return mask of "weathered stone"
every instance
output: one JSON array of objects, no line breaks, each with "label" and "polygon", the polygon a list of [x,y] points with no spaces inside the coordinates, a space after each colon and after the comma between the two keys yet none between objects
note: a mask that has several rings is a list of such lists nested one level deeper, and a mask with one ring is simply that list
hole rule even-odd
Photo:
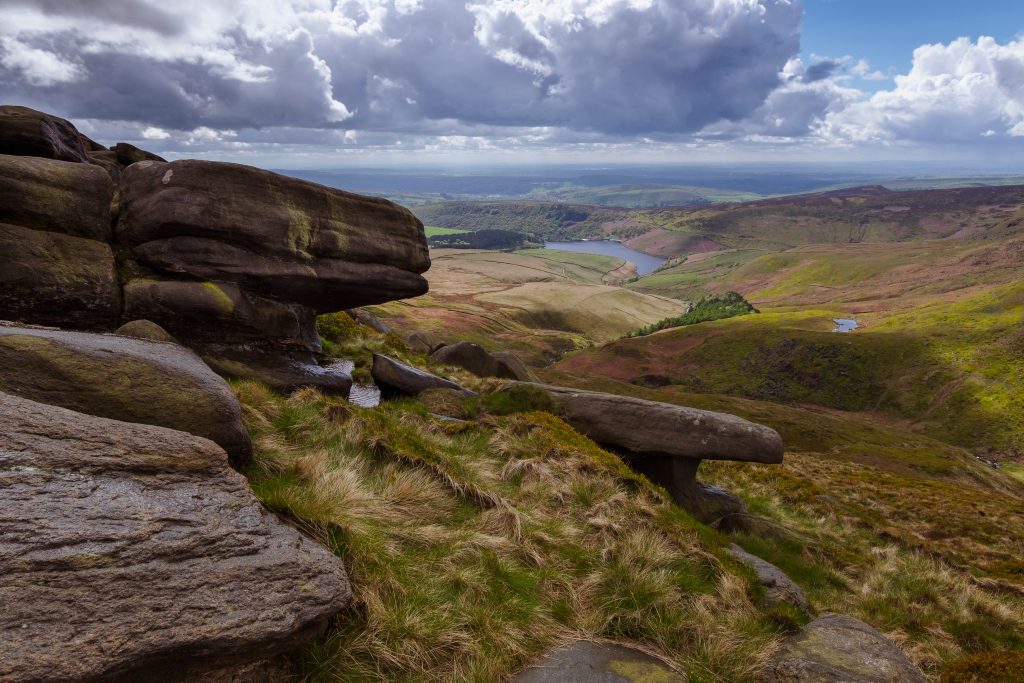
[{"label": "weathered stone", "polygon": [[374,330],[382,334],[391,334],[391,329],[381,319],[372,313],[364,309],[356,308],[346,312],[358,323]]},{"label": "weathered stone", "polygon": [[422,225],[409,211],[383,199],[360,196],[242,165],[191,160],[166,163],[143,161],[126,168],[122,179],[119,229],[132,247],[135,258],[165,273],[180,273],[203,279],[234,282],[270,298],[306,305],[322,313],[426,293],[427,284],[420,274],[430,266]]},{"label": "weathered stone", "polygon": [[49,232],[44,232],[0,223],[0,319],[18,320],[30,323],[78,328],[109,328],[116,324],[120,313],[120,290],[117,279],[113,252],[108,245],[98,241]]},{"label": "weathered stone", "polygon": [[510,377],[519,381],[530,382],[536,379],[533,374],[521,359],[515,353],[508,351],[499,351],[490,353],[498,364],[498,374],[495,376],[504,377]]},{"label": "weathered stone", "polygon": [[421,331],[417,331],[410,334],[405,340],[406,345],[413,351],[426,354],[430,354],[446,344],[437,340],[427,333]]},{"label": "weathered stone", "polygon": [[509,683],[686,683],[687,677],[674,671],[663,662],[641,651],[621,645],[583,641],[577,641],[558,648],[547,655],[540,661],[512,677]]},{"label": "weathered stone", "polygon": [[222,446],[238,464],[251,458],[252,446],[242,421],[240,407],[227,384],[190,351],[177,345],[106,334],[98,334],[30,327],[0,323],[0,387],[12,394],[93,415],[131,422],[169,427],[208,438]]},{"label": "weathered stone", "polygon": [[732,415],[630,397],[548,385],[521,383],[508,384],[506,391],[525,386],[544,390],[552,399],[560,415],[575,428],[597,442],[628,453],[647,456],[661,455],[689,459],[729,460],[766,463],[780,463],[783,457],[783,443],[777,431]]},{"label": "weathered stone", "polygon": [[260,381],[275,389],[287,392],[303,387],[312,387],[327,393],[348,397],[352,386],[352,379],[349,372],[336,365],[324,367],[319,364],[313,354],[305,351],[291,351],[241,347],[226,344],[202,349],[202,357],[218,374],[241,379],[252,379]]},{"label": "weathered stone", "polygon": [[116,422],[0,393],[0,535],[3,539],[0,567],[0,681],[168,681],[205,680],[205,672],[218,667],[239,666],[289,650],[316,636],[350,599],[350,590],[341,560],[261,508],[243,477],[230,469],[223,451],[210,441],[166,428]]},{"label": "weathered stone", "polygon": [[746,506],[738,496],[721,488],[700,482],[696,477],[701,460],[670,456],[629,453],[622,453],[622,457],[632,469],[644,475],[653,482],[664,487],[668,492],[674,502],[700,521],[709,524],[715,524],[722,518],[747,512]]},{"label": "weathered stone", "polygon": [[86,155],[88,162],[105,170],[115,183],[119,181],[122,168],[114,151],[106,149],[95,151],[87,151]]},{"label": "weathered stone", "polygon": [[481,377],[497,377],[511,379],[517,379],[514,370],[510,368],[507,362],[501,362],[480,346],[471,342],[463,341],[442,346],[430,354],[430,360],[434,362],[461,367]]},{"label": "weathered stone", "polygon": [[278,302],[248,293],[233,283],[143,279],[134,279],[124,286],[124,313],[126,318],[144,318],[156,322],[177,338],[195,347],[207,342],[223,343],[233,341],[243,344],[254,338],[290,347],[320,351],[320,342],[315,325],[315,316],[311,310],[303,306]]},{"label": "weathered stone", "polygon": [[753,570],[764,590],[763,602],[766,607],[773,607],[781,605],[789,605],[805,611],[810,610],[810,604],[803,590],[779,568],[757,556],[749,553],[736,544],[731,544],[726,551],[740,562]]},{"label": "weathered stone", "polygon": [[128,143],[118,142],[112,149],[116,156],[118,162],[125,167],[140,161],[150,161],[165,162],[165,159],[157,155],[134,146]]},{"label": "weathered stone", "polygon": [[117,335],[160,342],[178,343],[176,339],[160,326],[148,320],[142,319],[138,319],[126,323],[113,332]]},{"label": "weathered stone", "polygon": [[64,119],[22,106],[5,105],[0,107],[0,154],[39,157],[72,162],[87,162],[86,152],[97,145],[80,134],[73,124]]},{"label": "weathered stone", "polygon": [[31,157],[0,155],[0,222],[44,231],[108,241],[111,235],[111,204],[114,188],[111,178],[102,168],[93,165]]},{"label": "weathered stone", "polygon": [[374,354],[371,374],[375,382],[383,391],[414,396],[426,390],[441,388],[456,390],[466,396],[475,395],[473,391],[466,390],[456,383],[452,381],[402,363],[383,354]]},{"label": "weathered stone", "polygon": [[782,648],[774,657],[759,679],[765,682],[822,683],[925,683],[926,678],[891,641],[870,626],[850,616],[826,613],[805,626],[799,633],[785,641]]}]

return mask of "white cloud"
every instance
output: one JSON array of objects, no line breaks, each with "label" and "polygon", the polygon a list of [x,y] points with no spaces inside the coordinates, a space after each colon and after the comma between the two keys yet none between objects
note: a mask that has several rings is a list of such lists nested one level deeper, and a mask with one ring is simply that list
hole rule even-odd
[{"label": "white cloud", "polygon": [[156,127],[151,126],[146,128],[141,131],[142,137],[147,140],[165,140],[170,138],[171,134],[166,130]]},{"label": "white cloud", "polygon": [[59,55],[47,50],[33,48],[11,36],[0,37],[0,65],[6,70],[18,73],[31,85],[41,87],[48,87],[73,81],[82,75],[77,64],[62,59]]},{"label": "white cloud", "polygon": [[913,65],[907,74],[896,76],[894,89],[880,91],[829,116],[825,123],[826,135],[834,139],[865,143],[909,143],[936,144],[972,141],[982,137],[996,138],[1019,135],[1024,129],[1024,39],[1001,44],[989,37],[981,37],[975,43],[964,37],[947,44],[924,45],[914,51]]}]

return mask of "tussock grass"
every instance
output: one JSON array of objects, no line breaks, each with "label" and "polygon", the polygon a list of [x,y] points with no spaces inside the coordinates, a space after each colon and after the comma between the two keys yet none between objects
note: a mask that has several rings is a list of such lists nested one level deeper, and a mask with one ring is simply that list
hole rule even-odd
[{"label": "tussock grass", "polygon": [[560,643],[581,637],[629,642],[671,663],[695,681],[751,681],[783,631],[776,618],[754,607],[748,576],[720,558],[722,538],[669,504],[664,493],[547,412],[485,417],[458,426],[432,420],[414,401],[393,402],[368,411],[305,389],[283,398],[255,382],[234,384],[256,444],[256,459],[247,474],[263,503],[312,534],[346,560],[356,599],[323,640],[306,649],[292,663],[297,681],[497,681]]}]

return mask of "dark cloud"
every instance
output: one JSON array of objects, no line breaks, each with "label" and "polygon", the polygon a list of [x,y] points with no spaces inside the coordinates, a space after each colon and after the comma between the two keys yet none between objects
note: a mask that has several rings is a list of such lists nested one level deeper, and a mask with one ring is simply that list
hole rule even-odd
[{"label": "dark cloud", "polygon": [[[54,25],[53,31],[19,32],[16,27],[0,28],[0,78],[9,97],[51,103],[53,109],[81,118],[131,121],[172,129],[300,127],[388,131],[460,133],[474,126],[554,128],[617,135],[691,133],[717,121],[741,121],[757,111],[781,83],[779,73],[799,49],[800,2],[796,0],[535,0],[470,3],[457,0],[345,0],[330,8],[269,1],[258,15],[247,5],[234,9],[182,0],[169,11],[137,0],[0,2],[0,14],[13,7],[50,16],[88,17],[88,26]],[[836,65],[824,62],[807,69],[807,82],[827,78]],[[168,35],[157,44],[125,26]]]},{"label": "dark cloud", "polygon": [[811,83],[827,79],[833,75],[840,66],[840,62],[833,60],[825,60],[816,63],[807,68],[803,77],[804,82]]},{"label": "dark cloud", "polygon": [[166,36],[177,34],[185,29],[184,19],[142,0],[0,0],[0,12],[6,7],[18,7],[33,8],[48,16],[85,17],[98,19],[119,25],[130,26],[147,29]]}]

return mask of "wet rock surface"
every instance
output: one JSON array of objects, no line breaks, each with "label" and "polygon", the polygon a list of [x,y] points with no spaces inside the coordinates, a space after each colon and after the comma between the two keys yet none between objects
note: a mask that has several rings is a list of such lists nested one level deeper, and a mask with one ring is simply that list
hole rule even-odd
[{"label": "wet rock surface", "polygon": [[107,334],[68,331],[0,323],[0,386],[9,393],[92,415],[130,422],[168,427],[211,439],[227,451],[235,462],[244,463],[252,456],[252,445],[241,419],[241,411],[236,399],[223,379],[210,370],[196,354],[179,345]]},{"label": "wet rock surface", "polygon": [[643,652],[623,645],[600,643],[589,641],[578,641],[555,649],[540,661],[510,678],[510,683],[686,683],[687,677],[674,671],[663,662]]},{"label": "wet rock surface", "polygon": [[893,643],[872,627],[850,616],[826,613],[805,626],[800,632],[786,641],[759,680],[766,682],[821,683],[924,683],[927,679]]},{"label": "wet rock surface", "polygon": [[0,393],[0,531],[4,540],[0,560],[0,681],[200,680],[210,668],[241,665],[293,648],[316,635],[351,597],[341,560],[262,509],[242,476],[230,469],[225,453],[212,442],[178,431],[99,418]]}]

